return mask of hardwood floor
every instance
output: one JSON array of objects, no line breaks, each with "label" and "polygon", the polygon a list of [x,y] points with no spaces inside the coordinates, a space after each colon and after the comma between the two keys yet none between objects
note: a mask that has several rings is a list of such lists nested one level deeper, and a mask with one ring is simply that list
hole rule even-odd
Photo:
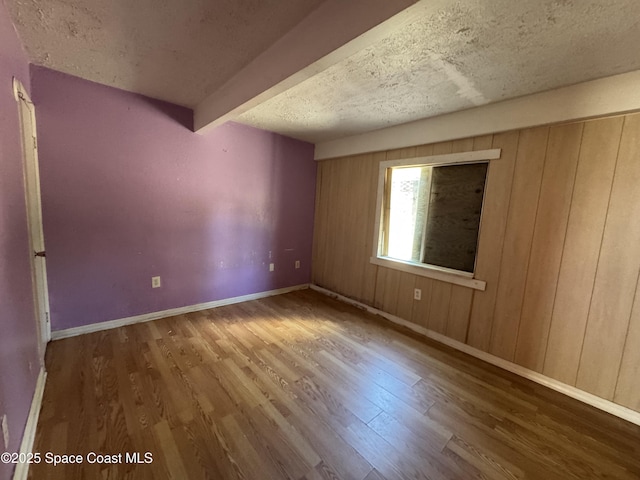
[{"label": "hardwood floor", "polygon": [[[57,341],[49,345],[47,356],[48,377],[34,451],[82,455],[83,463],[53,466],[43,462],[30,468],[31,479],[368,479],[541,479],[640,478],[640,428],[533,383],[391,325],[375,317],[310,290],[304,291]],[[122,463],[110,464],[87,463],[89,452],[108,455],[123,454]],[[153,463],[126,463],[125,452],[151,452]]]}]

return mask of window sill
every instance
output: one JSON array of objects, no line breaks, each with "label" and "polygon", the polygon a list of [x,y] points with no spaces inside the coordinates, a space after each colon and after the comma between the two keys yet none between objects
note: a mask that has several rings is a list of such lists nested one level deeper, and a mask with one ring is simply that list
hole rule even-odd
[{"label": "window sill", "polygon": [[486,282],[479,280],[473,278],[473,274],[435,266],[418,264],[387,257],[371,257],[370,262],[377,265],[417,275],[474,289],[484,291],[486,287]]}]

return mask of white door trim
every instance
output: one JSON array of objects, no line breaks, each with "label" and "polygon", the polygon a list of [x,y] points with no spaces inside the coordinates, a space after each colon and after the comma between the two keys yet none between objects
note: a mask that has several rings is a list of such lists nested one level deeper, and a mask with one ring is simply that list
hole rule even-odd
[{"label": "white door trim", "polygon": [[14,77],[13,82],[13,88],[19,114],[23,155],[23,167],[29,238],[30,262],[32,273],[35,312],[37,325],[38,341],[41,365],[44,366],[44,356],[46,345],[51,338],[49,301],[45,258],[34,256],[35,251],[45,251],[43,230],[40,188],[40,179],[38,159],[35,111],[34,105],[22,83]]}]

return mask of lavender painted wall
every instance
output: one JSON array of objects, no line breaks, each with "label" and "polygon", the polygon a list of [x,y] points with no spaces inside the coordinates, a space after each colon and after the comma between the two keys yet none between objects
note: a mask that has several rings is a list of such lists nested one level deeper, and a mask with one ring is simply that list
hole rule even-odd
[{"label": "lavender painted wall", "polygon": [[[18,111],[12,88],[12,76],[16,77],[28,88],[29,74],[27,61],[9,18],[4,2],[0,0],[0,417],[7,413],[10,437],[7,451],[18,451],[34,391],[39,368],[32,290],[22,164]],[[0,463],[0,480],[11,478],[13,466]],[[0,434],[0,451],[4,451],[2,438]]]},{"label": "lavender painted wall", "polygon": [[[226,124],[203,136],[191,132],[192,111],[39,67],[31,67],[33,98],[37,111],[43,211],[53,331],[73,327],[280,288],[309,282],[315,191],[316,166],[313,157],[313,145],[238,124]],[[162,288],[151,289],[151,276],[162,276]],[[268,262],[275,262],[276,271],[269,273]],[[294,261],[300,259],[302,268],[295,270]]]}]

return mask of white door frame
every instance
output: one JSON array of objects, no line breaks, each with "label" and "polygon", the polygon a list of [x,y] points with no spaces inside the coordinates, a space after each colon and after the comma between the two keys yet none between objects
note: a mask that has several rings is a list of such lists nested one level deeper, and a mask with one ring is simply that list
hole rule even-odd
[{"label": "white door frame", "polygon": [[[29,237],[30,259],[33,286],[34,304],[37,328],[39,354],[41,365],[44,368],[44,356],[47,343],[51,337],[49,301],[46,268],[45,247],[42,220],[40,181],[38,158],[36,129],[35,108],[26,90],[19,80],[14,77],[13,82],[14,95],[18,105],[23,156],[23,168]],[[38,256],[35,252],[41,252]]]}]

